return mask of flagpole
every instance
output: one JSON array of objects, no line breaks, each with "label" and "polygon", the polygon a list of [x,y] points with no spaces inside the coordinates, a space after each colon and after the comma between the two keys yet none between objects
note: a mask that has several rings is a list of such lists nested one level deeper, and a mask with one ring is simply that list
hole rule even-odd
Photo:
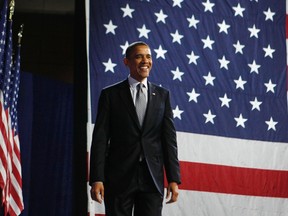
[{"label": "flagpole", "polygon": [[23,35],[24,24],[21,24],[20,29],[18,33],[18,46],[21,47],[21,43]]}]

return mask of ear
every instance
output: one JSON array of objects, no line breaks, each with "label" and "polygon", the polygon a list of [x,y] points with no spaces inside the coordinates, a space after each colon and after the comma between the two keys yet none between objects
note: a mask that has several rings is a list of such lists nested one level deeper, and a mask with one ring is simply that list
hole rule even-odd
[{"label": "ear", "polygon": [[124,58],[123,61],[126,66],[128,65],[128,59],[126,58]]}]

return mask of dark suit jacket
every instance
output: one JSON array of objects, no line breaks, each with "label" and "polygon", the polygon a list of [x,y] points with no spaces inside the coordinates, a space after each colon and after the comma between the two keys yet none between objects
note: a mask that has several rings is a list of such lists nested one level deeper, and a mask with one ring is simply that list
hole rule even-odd
[{"label": "dark suit jacket", "polygon": [[90,184],[97,181],[104,181],[105,189],[109,188],[114,193],[121,193],[121,191],[125,191],[133,175],[136,171],[139,161],[139,157],[142,150],[155,185],[162,195],[164,191],[164,174],[163,167],[164,165],[168,182],[175,182],[180,183],[180,174],[176,140],[176,134],[173,122],[173,116],[169,96],[169,91],[163,88],[148,82],[148,101],[145,119],[141,130],[129,86],[128,79],[102,90],[99,101],[97,117],[93,133],[90,162]]}]

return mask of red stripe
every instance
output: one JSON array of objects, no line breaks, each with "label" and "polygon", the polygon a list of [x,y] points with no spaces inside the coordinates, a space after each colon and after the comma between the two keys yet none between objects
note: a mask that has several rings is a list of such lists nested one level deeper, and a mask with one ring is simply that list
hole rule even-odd
[{"label": "red stripe", "polygon": [[[7,164],[7,160],[3,150],[0,145],[0,159],[2,163],[4,170],[6,171]],[[3,189],[6,181],[4,178],[5,177],[0,174],[0,188]]]},{"label": "red stripe", "polygon": [[16,164],[12,163],[12,172],[15,178],[15,179],[21,188],[22,188],[22,183],[20,171],[18,169],[15,165]]},{"label": "red stripe", "polygon": [[[2,113],[6,114],[5,113],[1,100],[0,102],[0,132],[2,135],[4,142],[5,147],[6,145],[6,150],[8,154],[9,152],[10,142],[8,138],[7,129],[7,122],[2,120]],[[0,148],[1,149],[0,152],[1,155],[0,155],[3,166],[6,172],[6,179],[4,180],[1,175],[1,188],[5,191],[4,187],[5,187],[4,183],[7,184],[7,178],[9,178],[8,173],[8,164],[7,160],[9,160],[5,154],[2,148]],[[6,196],[6,192],[4,192],[4,196],[2,197],[3,201],[5,196]]]},{"label": "red stripe", "polygon": [[17,216],[16,211],[15,213],[13,209],[10,205],[9,211],[8,209],[9,216]]},{"label": "red stripe", "polygon": [[[180,161],[181,177],[182,182],[178,189],[221,193],[234,194],[252,196],[260,196],[271,197],[288,198],[288,171],[268,170],[236,167],[189,162]],[[95,216],[104,216],[104,214],[95,214]]]},{"label": "red stripe", "polygon": [[179,187],[180,189],[201,191],[233,194],[258,196],[275,197],[288,198],[288,171],[267,170],[259,169],[246,168],[217,165],[197,163],[187,162],[180,162],[182,178],[182,183]]},{"label": "red stripe", "polygon": [[[0,145],[0,158],[4,167],[8,166],[7,165],[6,157],[4,151],[2,147]],[[2,133],[2,130],[0,129],[1,132],[0,133]],[[1,125],[0,127],[1,129]]]},{"label": "red stripe", "polygon": [[[10,194],[13,198],[18,208],[17,211],[20,210],[20,212],[24,209],[24,206],[22,198],[22,180],[21,171],[21,167],[17,167],[13,159],[12,161],[12,171],[15,179],[20,187],[19,190],[15,191],[19,188],[15,188],[13,183],[11,182]],[[14,136],[14,131],[12,131],[13,139],[13,145],[14,157],[18,157],[17,158],[20,164],[21,162],[20,151],[17,144],[18,139],[19,138]],[[20,213],[19,212],[15,212],[18,213]],[[17,142],[16,140],[17,138]]]},{"label": "red stripe", "polygon": [[[3,121],[2,116],[3,109],[1,100],[0,102],[0,131],[2,135],[3,139],[5,143],[5,146],[7,146],[8,138],[7,139],[6,127],[7,127]],[[5,154],[2,148],[0,148],[0,155],[3,165],[6,171],[7,167],[7,159]]]}]

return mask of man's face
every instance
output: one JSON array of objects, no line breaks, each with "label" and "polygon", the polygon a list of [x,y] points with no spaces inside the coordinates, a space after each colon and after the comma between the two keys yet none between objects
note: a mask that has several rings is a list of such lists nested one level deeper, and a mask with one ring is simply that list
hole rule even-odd
[{"label": "man's face", "polygon": [[129,67],[130,72],[130,76],[140,82],[142,81],[149,76],[150,71],[152,68],[152,61],[151,52],[149,47],[144,45],[139,45],[134,48],[130,56],[124,59],[124,64]]}]

